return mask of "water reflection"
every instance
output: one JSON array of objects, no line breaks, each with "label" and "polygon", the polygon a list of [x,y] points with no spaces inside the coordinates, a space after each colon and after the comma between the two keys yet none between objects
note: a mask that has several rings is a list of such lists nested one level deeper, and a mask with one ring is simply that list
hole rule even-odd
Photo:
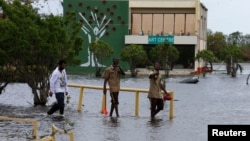
[{"label": "water reflection", "polygon": [[153,118],[154,119],[150,119],[148,123],[148,127],[160,127],[164,125],[163,119]]},{"label": "water reflection", "polygon": [[119,123],[121,122],[119,118],[115,117],[104,117],[103,120],[103,127],[105,131],[104,132],[104,137],[105,139],[103,140],[119,141],[120,141],[119,132],[121,124]]},{"label": "water reflection", "polygon": [[115,117],[104,117],[103,120],[103,125],[109,127],[120,127],[120,123],[119,118]]}]

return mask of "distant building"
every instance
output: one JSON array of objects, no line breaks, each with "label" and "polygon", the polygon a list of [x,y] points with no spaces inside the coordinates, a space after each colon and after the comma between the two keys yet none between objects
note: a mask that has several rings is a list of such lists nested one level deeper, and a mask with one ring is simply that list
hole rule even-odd
[{"label": "distant building", "polygon": [[[160,43],[166,39],[175,46],[179,50],[180,54],[180,59],[175,63],[181,65],[181,68],[187,68],[191,67],[195,70],[201,71],[200,70],[202,66],[196,61],[194,61],[194,57],[196,53],[200,50],[206,49],[207,39],[207,8],[198,0],[138,0],[129,0],[129,11],[130,15],[129,20],[129,27],[130,35],[125,35],[125,44],[141,44],[147,46],[149,46]],[[141,36],[141,32],[145,33]],[[193,67],[190,65],[194,64]]]},{"label": "distant building", "polygon": [[[198,0],[122,0],[124,1],[116,0],[108,1],[110,0],[77,0],[79,1],[64,0],[63,4],[64,8],[64,15],[73,10],[77,11],[79,15],[78,20],[83,23],[81,35],[84,37],[84,48],[79,56],[81,59],[81,65],[70,69],[73,71],[90,71],[94,69],[92,55],[88,49],[88,44],[96,40],[101,39],[110,44],[114,48],[115,52],[114,56],[119,57],[122,48],[129,44],[140,44],[148,49],[167,40],[169,43],[174,45],[179,50],[180,54],[179,60],[175,64],[176,67],[185,69],[190,67],[192,64],[193,71],[200,71],[202,68],[202,63],[194,60],[195,54],[199,51],[207,48],[207,8]],[[111,58],[108,60],[99,60],[98,65],[106,68],[111,62]],[[127,64],[125,61],[120,63],[126,68]]]}]

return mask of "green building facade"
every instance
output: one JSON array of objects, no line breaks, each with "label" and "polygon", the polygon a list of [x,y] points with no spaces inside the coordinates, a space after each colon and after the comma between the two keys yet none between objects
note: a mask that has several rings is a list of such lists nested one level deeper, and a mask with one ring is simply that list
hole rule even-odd
[{"label": "green building facade", "polygon": [[[84,42],[82,52],[81,50],[79,57],[82,63],[78,66],[69,66],[67,71],[70,73],[80,73],[95,72],[95,67],[94,62],[92,58],[93,56],[89,51],[89,43],[98,40],[102,40],[108,43],[114,50],[114,54],[109,58],[105,60],[98,60],[98,65],[104,68],[110,66],[112,62],[112,58],[116,57],[120,58],[121,49],[125,46],[124,36],[128,34],[128,4],[128,0],[118,1],[120,0],[114,0],[110,1],[106,0],[64,0],[63,5],[64,11],[64,15],[66,15],[71,11],[77,11],[78,15],[76,20],[82,23],[82,27],[79,34],[83,37]],[[127,62],[120,61],[120,65],[126,69],[128,68]]]}]

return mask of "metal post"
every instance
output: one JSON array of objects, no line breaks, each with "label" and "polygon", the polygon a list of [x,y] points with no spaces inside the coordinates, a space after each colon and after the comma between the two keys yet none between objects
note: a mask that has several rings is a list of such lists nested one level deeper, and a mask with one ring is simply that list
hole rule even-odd
[{"label": "metal post", "polygon": [[102,104],[100,112],[103,114],[105,113],[103,112],[105,107],[105,97],[103,93],[102,100]]},{"label": "metal post", "polygon": [[135,98],[135,115],[138,116],[139,116],[139,91],[136,91]]},{"label": "metal post", "polygon": [[80,90],[79,100],[78,105],[78,112],[81,112],[82,107],[83,97],[84,87],[81,87]]},{"label": "metal post", "polygon": [[69,132],[68,134],[70,138],[70,141],[74,141],[74,136],[73,132]]},{"label": "metal post", "polygon": [[36,120],[32,122],[33,126],[33,138],[37,138],[37,121]]},{"label": "metal post", "polygon": [[169,112],[169,119],[172,119],[174,116],[173,112],[174,106],[174,93],[172,92],[170,92],[170,95],[172,99],[170,101],[170,105],[169,109],[170,107]]},{"label": "metal post", "polygon": [[55,141],[55,139],[56,129],[54,125],[52,125],[52,135],[51,135],[54,141]]}]

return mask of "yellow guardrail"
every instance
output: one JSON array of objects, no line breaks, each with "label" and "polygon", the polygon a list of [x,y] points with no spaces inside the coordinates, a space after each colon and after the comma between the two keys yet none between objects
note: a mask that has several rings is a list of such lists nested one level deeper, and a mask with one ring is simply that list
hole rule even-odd
[{"label": "yellow guardrail", "polygon": [[74,137],[73,132],[68,132],[62,129],[57,128],[53,123],[52,128],[52,135],[54,138],[55,141],[55,136],[54,135],[58,132],[61,134],[67,134],[69,137],[69,141],[74,141]]},{"label": "yellow guardrail", "polygon": [[47,136],[49,137],[45,137],[41,139],[35,140],[36,141],[55,141],[55,137],[51,136]]},{"label": "yellow guardrail", "polygon": [[73,132],[68,132],[64,130],[57,127],[53,124],[52,127],[52,135],[50,136],[45,137],[41,139],[35,140],[38,141],[56,141],[55,134],[58,133],[63,134],[67,134],[69,137],[69,141],[74,141],[74,137]]},{"label": "yellow guardrail", "polygon": [[52,128],[52,135],[47,137],[41,138],[43,139],[38,139],[36,140],[37,136],[37,132],[38,124],[37,120],[33,119],[25,118],[15,118],[4,116],[0,116],[0,120],[4,120],[9,121],[19,122],[32,123],[33,127],[33,139],[35,139],[35,141],[51,141],[55,141],[55,135],[57,132],[61,134],[66,134],[68,135],[70,140],[68,141],[74,141],[74,137],[73,132],[68,132],[62,129],[57,128],[53,123]]},{"label": "yellow guardrail", "polygon": [[0,116],[0,120],[5,120],[10,121],[21,122],[32,123],[33,127],[33,133],[32,133],[34,140],[37,136],[37,120],[33,119],[23,118],[15,118],[4,116]]},{"label": "yellow guardrail", "polygon": [[[103,89],[103,87],[101,86],[84,85],[80,84],[68,84],[68,87],[79,88],[80,88],[79,98],[78,105],[78,109],[77,107],[78,112],[81,112],[83,102],[84,90],[85,88],[90,89],[104,90]],[[143,93],[147,93],[150,91],[147,89],[129,88],[125,88],[122,87],[121,86],[120,91],[135,92],[135,115],[138,116],[139,116],[139,96],[140,92]],[[169,99],[170,103],[169,109],[170,107],[169,113],[169,117],[171,120],[174,116],[173,112],[174,102],[174,94],[171,90],[171,92],[169,92],[171,97],[173,98],[170,101]],[[109,89],[108,87],[107,89]],[[103,106],[103,104],[101,105]],[[103,109],[103,107],[101,108]],[[104,101],[104,98],[103,99]]]}]

